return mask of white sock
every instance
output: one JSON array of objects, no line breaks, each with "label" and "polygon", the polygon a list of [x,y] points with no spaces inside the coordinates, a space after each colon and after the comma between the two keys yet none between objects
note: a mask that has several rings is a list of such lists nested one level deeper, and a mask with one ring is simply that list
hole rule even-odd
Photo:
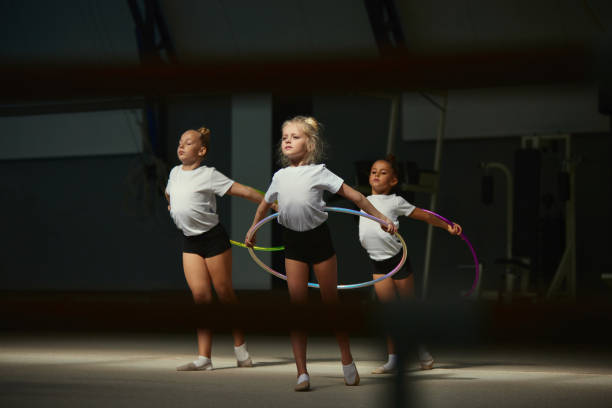
[{"label": "white sock", "polygon": [[297,380],[297,384],[299,384],[304,382],[309,381],[309,375],[305,373],[304,373],[300,375]]},{"label": "white sock", "polygon": [[239,346],[235,346],[234,349],[235,354],[238,361],[244,361],[248,359],[250,355],[249,354],[246,347],[246,342]]},{"label": "white sock", "polygon": [[197,359],[193,361],[193,364],[197,367],[199,368],[211,362],[211,359],[207,357],[199,355]]},{"label": "white sock", "polygon": [[357,371],[354,361],[348,365],[344,365],[342,366],[345,380],[347,384],[351,385],[355,383],[356,379]]},{"label": "white sock", "polygon": [[386,363],[382,366],[387,370],[393,370],[396,368],[397,362],[397,355],[395,354],[389,354],[387,363]]}]

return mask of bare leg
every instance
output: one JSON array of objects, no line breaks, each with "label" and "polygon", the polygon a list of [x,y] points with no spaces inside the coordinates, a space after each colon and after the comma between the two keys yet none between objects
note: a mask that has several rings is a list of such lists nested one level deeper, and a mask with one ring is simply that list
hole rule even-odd
[{"label": "bare leg", "polygon": [[[226,251],[218,255],[205,259],[206,264],[216,293],[219,300],[222,304],[233,304],[237,303],[237,298],[233,289],[232,282],[232,254],[231,249],[227,249]],[[233,329],[234,346],[239,346],[245,343],[245,338],[241,329]]]},{"label": "bare leg", "polygon": [[[195,304],[208,304],[212,302],[212,292],[210,276],[205,260],[199,255],[191,253],[183,253],[183,266],[186,279],[194,300]],[[212,334],[210,329],[197,328],[198,351],[199,355],[210,358],[212,345]]]},{"label": "bare leg", "polygon": [[[394,284],[400,299],[405,300],[414,298],[414,276],[415,275],[411,274],[406,278],[391,281],[394,283]],[[419,348],[425,350],[424,346],[419,346]],[[420,351],[419,354],[423,354]]]},{"label": "bare leg", "polygon": [[[397,298],[396,293],[395,280],[388,278],[375,283],[375,291],[378,298],[380,302],[385,303],[392,302]],[[387,348],[388,354],[395,354],[396,352],[394,343],[391,337],[387,335]],[[382,274],[373,274],[373,278],[377,279],[383,276]]]},{"label": "bare leg", "polygon": [[412,299],[414,296],[414,275],[410,274],[407,278],[395,280],[391,279],[394,284],[396,288],[400,298],[405,300],[408,299]]},{"label": "bare leg", "polygon": [[[337,259],[335,255],[334,256],[320,263],[313,265],[313,268],[319,284],[322,301],[327,304],[334,304],[338,303],[337,276]],[[347,365],[353,362],[353,360],[350,349],[350,343],[348,334],[343,331],[336,331],[335,335],[341,352],[341,358],[343,365]]]},{"label": "bare leg", "polygon": [[[292,304],[306,305],[308,298],[308,287],[309,269],[306,263],[290,259],[285,259],[285,265],[287,276],[287,283],[290,297]],[[298,373],[298,377],[302,374],[307,374],[306,357],[307,337],[305,332],[301,330],[292,330],[290,334],[293,352]]]},{"label": "bare leg", "polygon": [[[412,274],[405,279],[395,280],[394,282],[398,292],[400,298],[405,300],[410,299],[414,297],[414,275]],[[422,369],[427,370],[433,368],[434,360],[424,344],[420,344],[418,347],[418,354],[421,366]]]}]

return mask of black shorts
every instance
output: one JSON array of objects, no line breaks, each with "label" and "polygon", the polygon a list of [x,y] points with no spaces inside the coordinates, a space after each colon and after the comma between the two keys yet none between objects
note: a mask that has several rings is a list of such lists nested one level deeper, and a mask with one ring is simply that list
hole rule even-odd
[{"label": "black shorts", "polygon": [[[403,255],[403,251],[400,251],[399,253],[390,258],[381,261],[377,261],[370,258],[370,262],[373,270],[372,274],[386,274],[392,271],[399,263]],[[410,276],[413,272],[410,261],[410,257],[407,257],[406,261],[400,270],[394,274],[391,278],[397,280],[406,278]]]},{"label": "black shorts", "polygon": [[326,260],[335,255],[335,251],[332,243],[331,236],[327,223],[326,222],[311,230],[299,232],[287,228],[281,225],[283,239],[285,258],[299,261],[311,264],[316,264]]},{"label": "black shorts", "polygon": [[209,258],[221,254],[231,247],[228,235],[220,223],[216,225],[216,226],[200,235],[192,236],[184,236],[183,247],[183,252],[197,254],[205,258]]}]

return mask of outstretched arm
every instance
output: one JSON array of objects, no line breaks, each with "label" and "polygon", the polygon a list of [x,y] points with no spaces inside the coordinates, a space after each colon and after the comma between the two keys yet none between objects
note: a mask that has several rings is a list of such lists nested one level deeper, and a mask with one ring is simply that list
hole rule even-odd
[{"label": "outstretched arm", "polygon": [[256,238],[255,233],[249,238],[249,234],[255,225],[264,218],[269,210],[273,205],[272,203],[269,203],[262,199],[256,211],[254,219],[252,224],[245,238],[245,244],[249,247],[253,247],[256,242]]},{"label": "outstretched arm", "polygon": [[397,228],[393,222],[380,212],[366,199],[364,195],[349,186],[344,182],[337,193],[351,201],[361,209],[367,213],[384,221],[387,223],[386,227],[381,225],[384,230],[392,234],[397,233]]},{"label": "outstretched arm", "polygon": [[263,195],[252,188],[248,186],[241,184],[235,181],[226,193],[235,196],[240,197],[259,204],[263,199]]},{"label": "outstretched arm", "polygon": [[423,221],[434,226],[447,230],[450,234],[454,235],[458,235],[462,233],[462,227],[454,222],[452,226],[448,224],[431,214],[419,208],[415,208],[409,217],[418,220]]},{"label": "outstretched arm", "polygon": [[[263,199],[263,194],[256,190],[251,187],[240,184],[235,181],[227,192],[227,194],[247,199],[248,200],[259,204]],[[274,203],[270,206],[275,210],[277,210],[277,205],[278,204]]]}]

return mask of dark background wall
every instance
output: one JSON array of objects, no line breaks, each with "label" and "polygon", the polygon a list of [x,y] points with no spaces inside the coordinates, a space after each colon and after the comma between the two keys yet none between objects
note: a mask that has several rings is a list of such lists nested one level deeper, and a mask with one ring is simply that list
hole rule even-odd
[{"label": "dark background wall", "polygon": [[136,156],[105,156],[44,160],[6,161],[0,162],[2,173],[2,222],[4,235],[0,259],[1,289],[21,289],[112,290],[180,288],[182,283],[175,257],[158,256],[162,248],[169,253],[177,253],[177,235],[166,214],[166,207],[160,198],[145,201],[144,183],[134,184],[127,181],[128,174],[140,167],[140,158]]}]

